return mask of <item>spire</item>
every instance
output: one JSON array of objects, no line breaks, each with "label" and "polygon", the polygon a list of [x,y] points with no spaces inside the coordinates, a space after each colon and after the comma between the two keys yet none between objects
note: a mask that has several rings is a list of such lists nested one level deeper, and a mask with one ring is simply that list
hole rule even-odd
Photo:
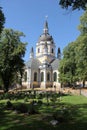
[{"label": "spire", "polygon": [[30,58],[34,58],[34,51],[32,46],[30,53]]},{"label": "spire", "polygon": [[32,46],[30,53],[33,53],[34,51]]},{"label": "spire", "polygon": [[61,53],[60,48],[58,48],[57,57],[59,59],[61,59]]},{"label": "spire", "polygon": [[46,21],[45,22],[43,31],[45,35],[48,34],[49,29],[48,28],[47,15],[46,17]]}]

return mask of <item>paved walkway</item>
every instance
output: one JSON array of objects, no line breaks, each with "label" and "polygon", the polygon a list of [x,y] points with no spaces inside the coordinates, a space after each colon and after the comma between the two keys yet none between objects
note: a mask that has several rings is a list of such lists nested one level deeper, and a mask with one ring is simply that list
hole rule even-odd
[{"label": "paved walkway", "polygon": [[65,93],[70,93],[76,95],[82,95],[86,97],[87,97],[87,89],[76,89],[68,88],[64,88],[63,91]]},{"label": "paved walkway", "polygon": [[87,96],[87,90],[82,89],[81,91],[81,95],[85,96],[86,98]]}]

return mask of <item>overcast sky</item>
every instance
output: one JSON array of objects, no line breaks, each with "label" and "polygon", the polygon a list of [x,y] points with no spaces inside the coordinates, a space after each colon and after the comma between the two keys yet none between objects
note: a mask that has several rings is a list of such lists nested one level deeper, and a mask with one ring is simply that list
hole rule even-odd
[{"label": "overcast sky", "polygon": [[66,11],[67,10],[62,9],[58,4],[59,0],[0,0],[0,4],[3,8],[4,16],[5,14],[6,20],[5,27],[7,28],[11,28],[22,32],[27,36],[23,38],[24,43],[25,42],[28,42],[27,48],[24,60],[26,61],[30,58],[29,57],[30,50],[32,46],[34,47],[34,51],[36,51],[35,48],[39,37],[43,32],[44,23],[46,19],[45,16],[48,16],[47,22],[48,20],[49,31],[50,35],[52,35],[54,40],[56,44],[56,51],[57,53],[57,48],[60,47],[62,51],[65,46],[69,43],[75,40],[77,40],[76,39],[80,33],[77,28],[80,23],[80,17],[83,13],[83,11],[81,10],[79,11],[77,10],[73,12],[70,9]]}]

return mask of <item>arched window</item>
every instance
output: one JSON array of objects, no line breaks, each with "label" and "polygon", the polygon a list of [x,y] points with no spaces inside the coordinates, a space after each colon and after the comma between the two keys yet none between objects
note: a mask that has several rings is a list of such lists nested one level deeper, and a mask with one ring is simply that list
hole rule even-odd
[{"label": "arched window", "polygon": [[47,76],[47,81],[50,81],[50,73],[48,71]]},{"label": "arched window", "polygon": [[27,79],[27,72],[25,72],[24,76],[24,80],[26,83]]},{"label": "arched window", "polygon": [[52,47],[52,53],[54,53],[54,49]]},{"label": "arched window", "polygon": [[34,75],[34,81],[37,81],[37,72],[35,72]]},{"label": "arched window", "polygon": [[44,81],[44,72],[41,72],[41,81]]},{"label": "arched window", "polygon": [[38,48],[38,53],[40,53],[40,48]]},{"label": "arched window", "polygon": [[53,77],[54,81],[57,81],[57,74],[58,73],[54,72]]}]

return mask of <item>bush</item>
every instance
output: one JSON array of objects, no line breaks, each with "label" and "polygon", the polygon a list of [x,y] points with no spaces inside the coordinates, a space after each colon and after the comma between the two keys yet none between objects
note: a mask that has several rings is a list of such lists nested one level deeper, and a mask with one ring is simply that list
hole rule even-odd
[{"label": "bush", "polygon": [[0,96],[0,100],[4,99],[4,95],[2,93]]},{"label": "bush", "polygon": [[28,108],[26,104],[22,103],[19,104],[19,105],[15,107],[16,110],[22,113],[27,113],[28,112]]},{"label": "bush", "polygon": [[41,105],[44,103],[40,100],[38,100],[38,104]]},{"label": "bush", "polygon": [[5,93],[4,95],[4,99],[11,99],[12,95],[9,93]]},{"label": "bush", "polygon": [[6,103],[6,108],[8,109],[12,109],[13,107],[13,103],[12,105],[11,101],[8,100]]},{"label": "bush", "polygon": [[35,108],[34,103],[36,103],[36,101],[32,101],[30,104],[30,106],[28,112],[30,114],[38,114],[38,112]]},{"label": "bush", "polygon": [[24,102],[28,102],[28,98],[27,95],[24,99]]},{"label": "bush", "polygon": [[43,98],[43,94],[41,93],[40,93],[36,95],[37,100],[38,99],[42,99]]},{"label": "bush", "polygon": [[53,115],[53,117],[54,119],[59,121],[60,122],[65,122],[70,120],[71,118],[71,114],[69,110],[65,108],[64,109],[56,111]]}]

